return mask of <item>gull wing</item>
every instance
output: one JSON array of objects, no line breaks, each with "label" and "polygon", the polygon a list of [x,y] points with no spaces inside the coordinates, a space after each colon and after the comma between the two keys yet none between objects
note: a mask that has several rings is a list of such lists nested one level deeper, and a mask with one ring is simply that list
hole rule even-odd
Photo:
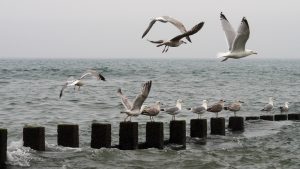
[{"label": "gull wing", "polygon": [[103,81],[105,81],[105,77],[101,75],[101,74],[94,70],[89,70],[81,76],[79,80],[80,80],[86,77],[86,76],[91,75],[95,77],[99,80],[100,79]]},{"label": "gull wing", "polygon": [[117,92],[117,94],[121,99],[121,101],[123,105],[126,110],[130,110],[132,108],[132,104],[128,99],[122,92],[120,88],[119,88]]},{"label": "gull wing", "polygon": [[234,40],[236,36],[236,32],[235,31],[223,13],[221,11],[220,18],[222,27],[225,33],[228,45],[229,46],[229,50],[233,49],[232,48],[232,45]]},{"label": "gull wing", "polygon": [[152,81],[147,81],[149,82],[144,83],[140,94],[136,96],[136,97],[133,103],[133,108],[132,106],[131,110],[140,110],[141,107],[144,102],[148,96],[151,89]]},{"label": "gull wing", "polygon": [[189,31],[177,36],[170,40],[171,41],[178,41],[184,37],[186,37],[192,35],[196,33],[203,27],[204,23],[205,22],[202,22],[196,25],[190,30]]},{"label": "gull wing", "polygon": [[273,105],[269,104],[265,105],[265,107],[260,111],[271,111],[273,109]]},{"label": "gull wing", "polygon": [[249,26],[248,22],[244,16],[241,22],[240,27],[238,29],[237,34],[235,38],[232,46],[232,50],[230,51],[235,51],[237,52],[246,50],[245,49],[245,45],[249,37],[250,33]]},{"label": "gull wing", "polygon": [[61,98],[63,94],[64,89],[67,88],[68,84],[68,82],[66,82],[63,86],[60,92],[59,98]]},{"label": "gull wing", "polygon": [[173,107],[166,109],[165,112],[170,113],[172,113],[178,111],[180,109],[177,107]]},{"label": "gull wing", "polygon": [[220,103],[216,103],[214,104],[210,107],[207,109],[207,111],[212,112],[220,112],[223,108],[221,104]]},{"label": "gull wing", "polygon": [[[181,33],[183,33],[187,32],[187,31],[184,25],[179,21],[178,20],[168,16],[162,16],[162,18],[169,22],[179,29]],[[191,41],[191,40],[189,36],[186,36],[186,38],[190,43]]]},{"label": "gull wing", "polygon": [[206,111],[205,107],[201,106],[199,107],[195,107],[191,110],[194,114],[195,113]]},{"label": "gull wing", "polygon": [[164,40],[160,40],[154,41],[146,39],[149,41],[149,42],[157,44],[160,44],[164,42]]},{"label": "gull wing", "polygon": [[241,107],[240,104],[236,103],[234,103],[229,106],[229,110],[234,111],[239,111]]}]

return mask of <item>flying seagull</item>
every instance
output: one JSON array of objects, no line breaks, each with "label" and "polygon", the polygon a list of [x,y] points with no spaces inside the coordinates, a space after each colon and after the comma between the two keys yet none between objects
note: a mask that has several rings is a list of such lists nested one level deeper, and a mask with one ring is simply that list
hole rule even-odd
[{"label": "flying seagull", "polygon": [[201,115],[205,113],[207,109],[207,100],[203,100],[202,106],[194,107],[187,110],[189,110],[193,113],[198,114],[198,120],[200,118],[201,120]]},{"label": "flying seagull", "polygon": [[236,116],[236,112],[240,110],[241,108],[241,103],[245,103],[239,100],[237,100],[237,101],[233,103],[228,106],[226,106],[225,105],[224,110],[228,110],[234,112],[235,117]]},{"label": "flying seagull", "polygon": [[132,116],[136,116],[140,115],[142,110],[141,109],[142,105],[148,96],[151,88],[152,82],[153,81],[149,81],[145,83],[144,83],[140,93],[137,95],[132,104],[122,92],[121,89],[118,89],[117,94],[121,99],[121,101],[123,105],[126,110],[120,113],[126,113],[127,115],[127,117],[123,120],[126,121],[129,116],[130,118],[130,122]]},{"label": "flying seagull", "polygon": [[249,24],[248,23],[247,18],[243,17],[240,25],[236,33],[236,31],[235,31],[223,13],[221,12],[220,16],[221,24],[226,36],[227,42],[229,47],[229,51],[225,53],[220,53],[218,54],[218,58],[224,57],[223,61],[221,62],[225,61],[230,58],[235,59],[237,59],[245,57],[253,54],[257,54],[257,53],[251,50],[245,49],[245,46],[250,34]]},{"label": "flying seagull", "polygon": [[170,40],[160,40],[156,41],[148,40],[150,42],[158,44],[157,47],[164,46],[165,46],[162,52],[163,53],[168,51],[169,47],[177,47],[184,43],[186,44],[186,42],[182,40],[181,39],[188,36],[192,35],[196,33],[203,27],[204,23],[205,22],[202,22],[196,25],[190,30],[182,34],[175,37]]},{"label": "flying seagull", "polygon": [[224,103],[225,101],[221,99],[221,100],[214,104],[210,106],[207,110],[209,112],[211,112],[216,113],[216,117],[218,117],[218,113],[222,111],[224,106]]},{"label": "flying seagull", "polygon": [[182,109],[182,105],[183,101],[180,99],[179,98],[176,102],[176,107],[172,107],[170,108],[164,109],[165,112],[171,115],[172,115],[172,120],[175,120],[175,115],[179,114]]},{"label": "flying seagull", "polygon": [[153,117],[158,115],[161,109],[160,110],[160,106],[163,104],[159,101],[157,101],[154,105],[150,106],[145,106],[140,109],[142,109],[141,112],[142,115],[145,115],[150,117],[150,121],[154,121],[154,118]]},{"label": "flying seagull", "polygon": [[274,106],[273,101],[273,97],[269,97],[269,103],[265,105],[263,109],[261,109],[261,111],[265,111],[270,112],[273,108]]},{"label": "flying seagull", "polygon": [[289,102],[285,102],[285,105],[284,106],[280,106],[279,109],[280,109],[281,113],[288,112],[289,108]]},{"label": "flying seagull", "polygon": [[[144,38],[150,30],[152,27],[156,22],[157,21],[159,21],[163,23],[167,23],[168,22],[172,24],[179,29],[181,33],[183,33],[187,32],[187,31],[184,25],[179,21],[178,20],[168,16],[161,16],[159,17],[158,17],[151,19],[151,21],[148,26],[144,33],[143,32],[142,38]],[[191,38],[190,40],[189,36],[186,36],[186,39],[190,42],[191,42]]]},{"label": "flying seagull", "polygon": [[75,80],[69,81],[66,82],[63,86],[60,92],[60,93],[59,97],[61,98],[63,94],[63,91],[68,87],[74,86],[74,91],[76,88],[76,86],[78,86],[78,90],[80,90],[80,87],[84,85],[83,81],[81,80],[84,78],[88,76],[89,75],[93,76],[97,78],[99,80],[105,81],[104,75],[103,77],[101,74],[94,70],[87,70],[80,78]]}]

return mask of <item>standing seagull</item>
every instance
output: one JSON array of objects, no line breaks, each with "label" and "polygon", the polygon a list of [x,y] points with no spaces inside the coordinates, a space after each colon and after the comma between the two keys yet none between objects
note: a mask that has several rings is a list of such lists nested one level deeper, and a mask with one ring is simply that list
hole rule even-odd
[{"label": "standing seagull", "polygon": [[265,111],[270,112],[273,108],[274,106],[273,101],[273,97],[269,97],[269,103],[265,105],[263,109],[261,109],[261,111]]},{"label": "standing seagull", "polygon": [[103,77],[101,74],[94,70],[87,70],[80,78],[76,80],[68,81],[65,83],[60,92],[60,93],[59,97],[61,98],[63,94],[64,89],[68,88],[66,87],[74,86],[74,91],[77,85],[78,86],[78,90],[80,90],[80,87],[84,85],[84,82],[83,84],[82,79],[89,75],[91,75],[95,77],[99,80],[99,79],[103,81],[105,81],[104,75]]},{"label": "standing seagull", "polygon": [[281,112],[281,113],[288,112],[289,108],[288,104],[289,105],[288,101],[287,103],[286,101],[284,106],[280,106],[279,108]]},{"label": "standing seagull", "polygon": [[159,101],[158,101],[155,103],[156,104],[148,107],[148,106],[143,107],[142,110],[141,114],[144,115],[148,116],[150,117],[150,121],[154,121],[154,118],[153,117],[158,115],[161,109],[160,110],[160,106],[163,104]]},{"label": "standing seagull", "polygon": [[225,101],[221,99],[220,101],[210,106],[207,110],[207,111],[211,112],[216,113],[216,117],[218,117],[218,113],[222,111],[224,106],[224,103]]},{"label": "standing seagull", "polygon": [[253,54],[257,54],[257,53],[251,50],[245,49],[245,46],[250,34],[249,25],[247,20],[244,16],[236,33],[235,31],[223,13],[221,11],[220,17],[221,23],[227,39],[227,41],[229,48],[229,52],[224,53],[220,53],[218,54],[218,58],[224,57],[226,58],[222,60],[222,62],[227,60],[228,58],[237,59],[245,57]]},{"label": "standing seagull", "polygon": [[203,100],[202,106],[196,107],[192,107],[194,108],[189,109],[190,111],[196,114],[198,114],[198,120],[200,118],[201,120],[201,115],[204,114],[207,109],[207,100]]},{"label": "standing seagull", "polygon": [[181,39],[188,36],[192,35],[196,33],[203,27],[204,23],[205,22],[202,22],[196,25],[190,30],[189,31],[175,37],[170,40],[161,40],[155,41],[147,40],[150,42],[158,44],[160,44],[156,46],[159,47],[164,45],[165,46],[162,52],[163,53],[168,51],[169,47],[177,47],[184,43],[186,44],[186,42],[182,40]]},{"label": "standing seagull", "polygon": [[[187,32],[187,31],[184,25],[179,21],[171,17],[167,16],[160,16],[162,17],[158,17],[151,19],[151,23],[150,21],[149,25],[145,31],[142,36],[142,38],[146,36],[146,35],[150,30],[157,20],[158,21],[159,21],[163,23],[167,23],[168,22],[172,24],[179,29],[181,33],[183,33]],[[186,39],[190,42],[191,42],[191,38],[190,40],[189,36],[186,36]]]},{"label": "standing seagull", "polygon": [[137,116],[141,114],[141,109],[142,105],[148,96],[151,88],[152,82],[153,81],[149,81],[145,83],[144,82],[142,89],[141,88],[141,93],[136,96],[136,97],[132,104],[122,92],[121,89],[118,89],[117,94],[121,99],[121,101],[123,105],[126,110],[123,112],[120,113],[126,113],[127,115],[127,116],[124,120],[125,122],[127,118],[130,117],[130,122],[131,120],[131,116]]},{"label": "standing seagull", "polygon": [[172,115],[172,120],[175,120],[175,115],[179,114],[182,109],[182,104],[184,102],[180,99],[179,98],[176,102],[176,107],[172,107],[164,110],[165,112],[171,115]]},{"label": "standing seagull", "polygon": [[225,105],[224,110],[228,110],[234,112],[234,116],[236,116],[236,112],[240,110],[241,106],[241,103],[245,103],[239,100],[233,103],[228,106],[226,106]]}]

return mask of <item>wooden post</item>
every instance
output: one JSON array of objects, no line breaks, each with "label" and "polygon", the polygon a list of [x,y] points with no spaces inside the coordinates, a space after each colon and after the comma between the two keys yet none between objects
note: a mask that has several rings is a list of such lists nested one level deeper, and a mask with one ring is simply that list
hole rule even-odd
[{"label": "wooden post", "polygon": [[246,122],[248,120],[259,120],[261,118],[258,116],[249,116],[245,118]]},{"label": "wooden post", "polygon": [[25,126],[23,129],[23,142],[25,147],[30,147],[32,149],[39,151],[45,151],[45,129],[44,127],[30,126]]},{"label": "wooden post", "polygon": [[186,143],[186,122],[185,120],[181,120],[177,121],[178,120],[172,120],[170,123],[170,134],[169,143],[184,145],[185,147]]},{"label": "wooden post", "polygon": [[68,147],[75,147],[73,148],[79,147],[79,126],[75,124],[59,124],[58,127],[57,131],[58,133],[58,145]]},{"label": "wooden post", "polygon": [[288,119],[288,115],[286,114],[278,114],[274,115],[274,120],[277,121],[283,121]]},{"label": "wooden post", "polygon": [[191,119],[190,122],[190,137],[206,138],[207,136],[207,119]]},{"label": "wooden post", "polygon": [[1,127],[0,132],[0,167],[1,169],[4,168],[2,169],[6,168],[7,154],[7,129],[2,129]]},{"label": "wooden post", "polygon": [[272,115],[262,115],[261,117],[260,115],[260,119],[270,121],[274,121],[274,116]]},{"label": "wooden post", "polygon": [[98,123],[94,123],[92,124],[91,141],[91,147],[94,148],[100,148],[104,147],[108,148],[111,147],[111,124],[104,124]]},{"label": "wooden post", "polygon": [[119,149],[124,150],[133,150],[138,148],[138,123],[136,122],[122,122],[120,123],[119,136]]},{"label": "wooden post", "polygon": [[146,125],[146,147],[148,148],[152,148],[152,147],[160,149],[163,149],[164,147],[164,132],[163,123],[161,122],[147,122]]},{"label": "wooden post", "polygon": [[244,131],[244,118],[242,117],[236,116],[231,117],[229,119],[229,123],[228,128],[230,128],[232,132],[233,131]]},{"label": "wooden post", "polygon": [[210,124],[211,126],[211,135],[225,135],[225,118],[221,117],[217,118],[211,118]]},{"label": "wooden post", "polygon": [[300,120],[300,114],[292,113],[293,114],[288,114],[288,120]]}]

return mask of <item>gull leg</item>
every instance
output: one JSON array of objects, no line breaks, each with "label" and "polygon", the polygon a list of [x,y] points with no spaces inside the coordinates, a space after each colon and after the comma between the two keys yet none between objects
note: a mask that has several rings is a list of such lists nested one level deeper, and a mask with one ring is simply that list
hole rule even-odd
[{"label": "gull leg", "polygon": [[162,53],[164,53],[166,48],[166,45],[165,45],[163,50]]},{"label": "gull leg", "polygon": [[169,48],[169,46],[168,46],[165,52],[167,52]]},{"label": "gull leg", "polygon": [[234,112],[234,116],[236,116],[236,112]]},{"label": "gull leg", "polygon": [[130,123],[131,121],[131,117],[133,116],[130,116],[129,119]]},{"label": "gull leg", "polygon": [[151,116],[148,117],[150,117],[150,121],[152,121]]},{"label": "gull leg", "polygon": [[223,62],[227,60],[229,58],[226,58],[221,61],[222,62]]},{"label": "gull leg", "polygon": [[129,116],[127,114],[127,116],[124,120],[125,123],[126,121]]},{"label": "gull leg", "polygon": [[78,91],[80,91],[80,85],[78,88]]}]

